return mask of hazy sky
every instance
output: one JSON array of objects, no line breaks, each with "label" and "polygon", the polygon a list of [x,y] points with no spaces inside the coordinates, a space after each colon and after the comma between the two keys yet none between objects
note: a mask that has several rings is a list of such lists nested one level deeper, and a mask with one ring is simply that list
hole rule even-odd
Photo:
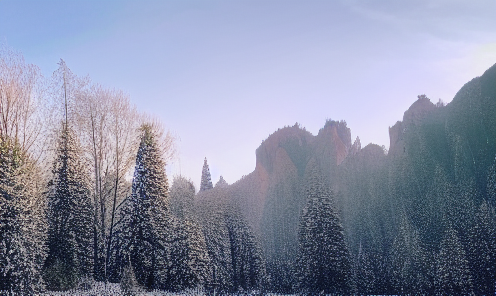
[{"label": "hazy sky", "polygon": [[255,150],[267,136],[279,128],[298,122],[315,135],[327,119],[346,120],[354,138],[359,135],[363,147],[370,142],[389,147],[388,128],[395,123],[420,94],[425,94],[435,103],[439,98],[448,103],[464,83],[481,74],[496,62],[496,1],[287,1],[245,1],[241,0],[223,1],[36,1],[0,0],[0,41],[23,53],[27,62],[38,65],[47,77],[56,69],[58,60],[62,57],[74,73],[81,76],[89,75],[94,82],[126,91],[139,109],[157,115],[178,138],[179,157],[168,168],[169,178],[178,173],[191,178],[198,188],[204,156],[208,158],[214,184],[222,174],[229,184],[252,172],[255,166]]}]

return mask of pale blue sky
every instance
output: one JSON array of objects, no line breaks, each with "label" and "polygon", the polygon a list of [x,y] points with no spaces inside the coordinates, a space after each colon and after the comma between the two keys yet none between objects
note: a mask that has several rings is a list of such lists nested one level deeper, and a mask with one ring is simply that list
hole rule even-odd
[{"label": "pale blue sky", "polygon": [[359,135],[363,146],[371,142],[389,147],[388,127],[393,125],[420,94],[425,94],[435,102],[440,98],[448,103],[461,86],[496,62],[496,1],[290,1],[286,0],[270,1],[178,1],[38,1],[0,0],[0,40],[23,53],[27,62],[37,64],[47,77],[56,69],[58,60],[62,57],[74,73],[81,76],[89,75],[94,82],[126,91],[139,109],[157,115],[178,138],[179,157],[168,168],[170,178],[180,171],[198,186],[204,157],[208,158],[214,184],[222,174],[229,184],[254,170],[255,165],[255,150],[266,137],[279,128],[297,122],[315,135],[327,119],[346,120],[354,138]]}]

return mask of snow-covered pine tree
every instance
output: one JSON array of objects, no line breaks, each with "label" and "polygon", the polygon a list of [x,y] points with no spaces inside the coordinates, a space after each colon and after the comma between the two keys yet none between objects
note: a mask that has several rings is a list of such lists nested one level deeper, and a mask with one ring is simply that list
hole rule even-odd
[{"label": "snow-covered pine tree", "polygon": [[488,173],[487,182],[487,195],[486,199],[493,208],[496,207],[496,155],[493,164],[490,168]]},{"label": "snow-covered pine tree", "polygon": [[242,291],[262,290],[266,281],[266,270],[261,248],[259,243],[247,221],[246,221],[237,207],[230,205],[225,213],[226,217],[231,249],[232,263],[233,275],[232,273],[233,292]]},{"label": "snow-covered pine tree", "polygon": [[338,216],[331,203],[333,197],[332,193],[327,187],[318,172],[315,162],[310,168],[309,184],[306,190],[307,203],[302,212],[300,219],[298,238],[299,248],[299,255],[297,259],[297,269],[298,277],[297,290],[304,293],[346,294],[350,292],[350,284],[351,276],[349,252],[344,239],[344,231]]},{"label": "snow-covered pine tree", "polygon": [[192,182],[181,176],[174,177],[174,181],[170,191],[171,199],[171,210],[174,215],[172,226],[169,250],[168,252],[170,260],[168,264],[167,271],[164,277],[169,278],[167,290],[180,291],[190,288],[202,288],[210,279],[210,271],[209,267],[210,261],[208,254],[204,236],[200,226],[196,219],[193,206],[195,195],[195,188]]},{"label": "snow-covered pine tree", "polygon": [[46,210],[46,199],[42,192],[39,173],[27,154],[13,141],[6,139],[0,139],[0,291],[14,292],[20,295],[32,295],[44,289],[42,270],[47,253],[46,244],[47,233]]},{"label": "snow-covered pine tree", "polygon": [[191,181],[182,176],[176,176],[170,189],[171,206],[171,210],[174,215],[180,219],[183,219],[192,215],[193,206],[195,195],[195,187]]},{"label": "snow-covered pine tree", "polygon": [[183,291],[187,289],[203,288],[210,278],[210,271],[209,266],[210,262],[204,237],[199,224],[195,221],[188,218],[181,220],[173,218],[172,228],[168,253],[168,260],[166,269],[161,273],[161,277],[166,285],[164,288],[171,291]]},{"label": "snow-covered pine tree", "polygon": [[[170,234],[168,233],[171,223],[169,208],[168,182],[165,172],[165,165],[157,137],[151,125],[145,123],[141,128],[140,144],[137,154],[132,186],[132,194],[125,202],[122,208],[119,240],[122,250],[120,257],[129,258],[139,284],[149,289],[158,288],[168,284],[163,282],[161,275],[167,264],[167,239]],[[128,263],[122,261],[123,265]]]},{"label": "snow-covered pine tree", "polygon": [[219,179],[219,180],[215,185],[215,187],[225,187],[229,186],[229,185],[221,175]]},{"label": "snow-covered pine tree", "polygon": [[437,293],[444,295],[467,295],[471,293],[473,288],[472,283],[472,276],[471,276],[465,251],[461,243],[455,230],[451,226],[447,229],[441,244],[438,256],[437,269]]},{"label": "snow-covered pine tree", "polygon": [[428,266],[423,248],[421,247],[419,233],[410,222],[405,212],[402,212],[398,233],[394,240],[390,253],[391,269],[392,278],[390,279],[393,286],[394,292],[402,295],[406,294],[425,293],[428,286],[426,277],[427,271],[426,267]]},{"label": "snow-covered pine tree", "polygon": [[474,291],[477,295],[495,295],[496,273],[496,218],[494,210],[490,204],[484,200],[475,216],[475,222],[472,226],[469,237],[469,244],[467,252],[470,262],[471,270],[473,275]]},{"label": "snow-covered pine tree", "polygon": [[232,260],[228,226],[225,217],[226,205],[226,201],[229,197],[227,191],[221,188],[214,188],[216,189],[199,192],[195,201],[195,211],[198,217],[203,232],[210,261],[211,279],[207,286],[207,290],[227,292],[231,291],[233,286],[232,279],[233,270],[232,269]]},{"label": "snow-covered pine tree", "polygon": [[208,190],[213,188],[213,184],[212,184],[210,171],[208,166],[206,157],[205,156],[202,172],[201,183],[200,187],[200,191],[203,191]]},{"label": "snow-covered pine tree", "polygon": [[368,295],[373,293],[374,289],[375,277],[367,251],[363,248],[361,242],[357,253],[353,268],[356,293],[360,295]]},{"label": "snow-covered pine tree", "polygon": [[64,124],[61,130],[57,145],[56,153],[52,171],[52,177],[48,185],[48,211],[49,231],[48,243],[49,253],[45,265],[45,277],[49,289],[56,290],[66,290],[74,287],[79,277],[92,275],[93,267],[92,249],[93,235],[93,204],[91,198],[87,166],[82,157],[82,149],[73,131]]}]

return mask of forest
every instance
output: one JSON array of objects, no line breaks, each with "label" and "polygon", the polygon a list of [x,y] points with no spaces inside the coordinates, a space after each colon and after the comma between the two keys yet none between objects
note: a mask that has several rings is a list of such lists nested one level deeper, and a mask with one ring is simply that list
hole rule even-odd
[{"label": "forest", "polygon": [[316,136],[297,124],[280,128],[264,140],[256,151],[255,170],[230,185],[222,177],[214,183],[205,157],[199,189],[185,176],[167,176],[165,168],[175,155],[175,139],[159,120],[138,110],[123,91],[104,87],[72,72],[62,59],[52,77],[44,77],[36,65],[26,63],[21,53],[3,46],[0,50],[0,295],[31,295],[65,291],[70,294],[91,289],[99,283],[116,284],[125,296],[154,291],[233,295],[286,294],[311,295],[495,295],[496,285],[496,65],[464,85],[449,104],[431,102],[427,96],[421,94],[399,121],[389,129],[390,149],[372,144],[362,147],[358,136],[353,142],[346,122],[328,119]]}]

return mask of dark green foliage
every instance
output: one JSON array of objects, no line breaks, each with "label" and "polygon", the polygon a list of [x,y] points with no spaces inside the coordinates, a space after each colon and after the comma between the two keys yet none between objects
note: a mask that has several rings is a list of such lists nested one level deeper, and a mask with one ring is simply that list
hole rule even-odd
[{"label": "dark green foliage", "polygon": [[47,289],[51,291],[66,291],[72,289],[76,287],[79,280],[79,274],[74,271],[74,266],[66,263],[57,257],[49,266],[45,268],[44,273],[44,278],[47,284]]},{"label": "dark green foliage", "polygon": [[122,221],[119,227],[119,240],[121,249],[120,256],[122,264],[127,263],[124,259],[129,258],[139,284],[147,289],[160,288],[168,285],[167,280],[161,274],[166,267],[167,261],[167,243],[168,233],[171,223],[169,209],[168,183],[165,173],[165,165],[154,133],[150,125],[142,125],[141,132],[140,145],[137,154],[131,196],[126,200],[121,213]]},{"label": "dark green foliage", "polygon": [[57,145],[57,153],[52,170],[53,176],[48,186],[48,204],[49,238],[48,242],[49,254],[45,264],[47,271],[45,272],[48,288],[52,290],[66,290],[75,287],[80,276],[91,274],[93,266],[92,253],[93,207],[90,195],[88,176],[85,165],[81,158],[82,151],[72,131],[64,126]]},{"label": "dark green foliage", "polygon": [[391,277],[392,287],[397,294],[407,294],[426,293],[430,287],[428,280],[428,264],[425,252],[421,244],[419,233],[410,223],[405,213],[401,214],[401,221],[399,227],[399,231],[393,243],[389,257],[391,261]]},{"label": "dark green foliage", "polygon": [[351,291],[351,273],[350,258],[344,236],[344,232],[337,214],[332,205],[332,195],[318,173],[316,168],[313,168],[310,173],[309,182],[306,194],[307,198],[307,203],[301,215],[298,235],[299,247],[299,251],[297,262],[298,285],[297,289],[301,292],[312,294],[322,292],[326,294],[334,293],[341,294],[349,294]]},{"label": "dark green foliage", "polygon": [[171,211],[174,215],[180,219],[184,219],[193,215],[193,209],[195,194],[195,188],[192,182],[181,176],[174,178],[173,184],[170,189],[171,207]]},{"label": "dark green foliage", "polygon": [[210,172],[209,167],[207,163],[207,159],[205,157],[202,172],[200,188],[200,191],[203,191],[208,190],[213,188],[213,184],[212,184]]},{"label": "dark green foliage", "polygon": [[466,254],[456,232],[453,228],[448,228],[441,244],[437,262],[437,282],[436,284],[438,293],[444,295],[467,295],[472,292],[473,287],[472,278],[468,265]]},{"label": "dark green foliage", "polygon": [[259,245],[258,241],[250,227],[239,211],[239,210],[231,206],[226,214],[227,225],[230,243],[232,261],[231,259],[233,273],[232,277],[233,285],[233,291],[247,291],[263,289],[266,279],[265,263],[262,255],[262,251]]},{"label": "dark green foliage", "polygon": [[479,208],[475,216],[475,220],[470,230],[469,239],[467,250],[471,272],[473,276],[474,292],[479,295],[491,295],[495,293],[496,273],[496,217],[493,206],[484,201]]},{"label": "dark green foliage", "polygon": [[363,295],[367,294],[371,291],[374,291],[375,289],[374,285],[376,281],[375,275],[373,269],[372,263],[366,250],[362,248],[361,243],[358,250],[358,253],[355,258],[353,268],[353,279],[355,286],[355,290],[357,294]]},{"label": "dark green foliage", "polygon": [[0,140],[0,291],[10,291],[26,295],[33,294],[44,289],[42,274],[43,263],[46,257],[46,238],[47,226],[45,213],[46,207],[46,201],[45,196],[41,194],[40,181],[38,173],[34,165],[30,160],[28,155],[22,151],[20,146],[8,140]]}]

